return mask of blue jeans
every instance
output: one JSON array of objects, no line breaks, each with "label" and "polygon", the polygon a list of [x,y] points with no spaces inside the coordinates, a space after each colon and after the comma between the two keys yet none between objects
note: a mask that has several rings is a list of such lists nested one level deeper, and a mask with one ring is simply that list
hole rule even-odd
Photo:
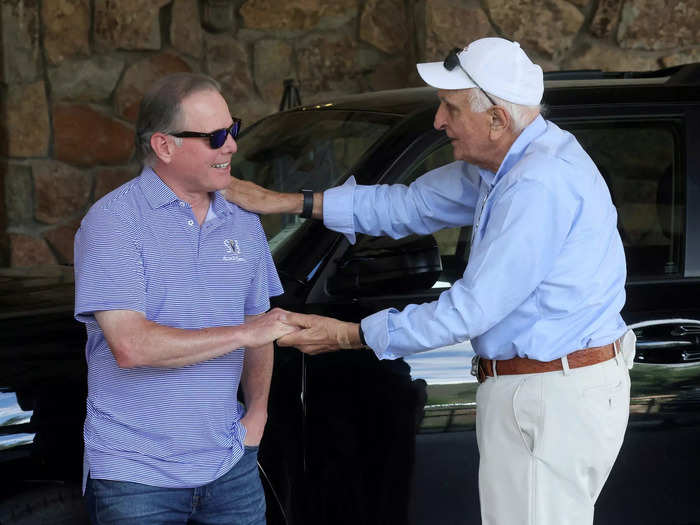
[{"label": "blue jeans", "polygon": [[185,524],[212,525],[265,525],[265,498],[257,467],[257,447],[246,447],[243,457],[229,472],[208,484],[194,488],[164,488],[129,482],[94,479],[89,478],[86,489],[86,501],[92,525],[112,524],[165,525]]}]

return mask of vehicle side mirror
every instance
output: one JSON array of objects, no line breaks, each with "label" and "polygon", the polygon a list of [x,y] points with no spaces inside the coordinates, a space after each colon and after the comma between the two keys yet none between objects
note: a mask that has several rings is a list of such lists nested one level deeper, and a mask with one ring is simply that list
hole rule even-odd
[{"label": "vehicle side mirror", "polygon": [[366,237],[350,248],[337,263],[337,271],[328,281],[328,292],[332,294],[352,293],[360,296],[395,294],[401,294],[430,289],[442,274],[442,264],[437,241],[433,235],[415,236],[416,235],[397,240],[386,237]]}]

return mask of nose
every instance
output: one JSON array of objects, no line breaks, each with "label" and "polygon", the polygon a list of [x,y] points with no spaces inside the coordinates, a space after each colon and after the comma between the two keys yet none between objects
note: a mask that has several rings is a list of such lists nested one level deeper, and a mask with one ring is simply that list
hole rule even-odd
[{"label": "nose", "polygon": [[434,120],[434,128],[437,130],[444,130],[446,127],[446,122],[444,104],[441,102],[435,115]]},{"label": "nose", "polygon": [[229,134],[227,134],[226,140],[221,148],[223,152],[229,154],[233,154],[237,152],[237,143],[235,139]]}]

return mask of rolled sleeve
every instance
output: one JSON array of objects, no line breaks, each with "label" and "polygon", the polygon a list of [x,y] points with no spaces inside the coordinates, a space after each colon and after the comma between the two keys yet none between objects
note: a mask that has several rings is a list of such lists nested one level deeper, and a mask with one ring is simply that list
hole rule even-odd
[{"label": "rolled sleeve", "polygon": [[350,176],[348,180],[341,186],[329,189],[324,192],[323,220],[326,227],[337,232],[344,234],[350,243],[354,245],[356,238],[354,224],[354,213],[353,206],[356,183],[354,176]]},{"label": "rolled sleeve", "polygon": [[362,319],[361,324],[364,337],[367,344],[374,352],[379,359],[395,359],[401,356],[392,352],[388,349],[389,345],[388,328],[388,316],[391,311],[398,312],[394,309],[385,309]]}]

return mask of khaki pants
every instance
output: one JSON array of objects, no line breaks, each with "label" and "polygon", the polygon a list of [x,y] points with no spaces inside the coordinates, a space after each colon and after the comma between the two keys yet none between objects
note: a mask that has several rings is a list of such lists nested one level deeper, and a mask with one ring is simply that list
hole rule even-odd
[{"label": "khaki pants", "polygon": [[568,370],[568,364],[564,362],[565,370],[537,374],[505,375],[487,378],[477,391],[477,440],[480,453],[479,485],[482,525],[590,525],[593,521],[594,504],[608,476],[622,444],[629,414],[630,379],[629,374],[634,354],[634,335],[630,330],[623,340],[621,353],[613,359],[599,364]]}]

